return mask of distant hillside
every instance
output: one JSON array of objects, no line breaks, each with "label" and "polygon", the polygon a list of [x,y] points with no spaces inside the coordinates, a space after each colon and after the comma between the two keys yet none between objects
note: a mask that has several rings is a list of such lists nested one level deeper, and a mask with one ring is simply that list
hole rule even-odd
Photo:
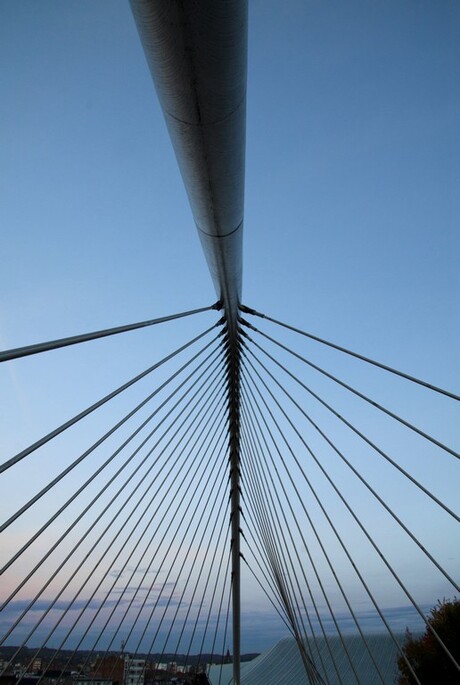
[{"label": "distant hillside", "polygon": [[[198,663],[220,663],[226,658],[225,655],[204,653],[201,655],[191,655],[167,653],[150,653],[152,654],[139,653],[135,657],[148,659],[152,661],[156,661],[167,662],[174,661],[180,664],[185,664],[194,665]],[[92,653],[88,650],[82,650],[78,651],[72,656],[73,650],[61,650],[54,661],[61,663],[67,661],[71,656],[69,667],[75,667],[85,661],[88,656],[93,663],[97,656],[101,656],[106,653],[101,649],[97,652]],[[19,662],[25,664],[35,657],[35,653],[39,651],[38,658],[45,662],[50,661],[53,657],[56,650],[52,648],[22,647],[14,660],[15,663]],[[18,648],[17,646],[2,646],[0,650],[0,658],[8,660],[12,657]],[[249,653],[241,655],[241,661],[244,662],[250,661],[259,655],[259,653]],[[119,652],[112,651],[107,654],[118,656]]]}]

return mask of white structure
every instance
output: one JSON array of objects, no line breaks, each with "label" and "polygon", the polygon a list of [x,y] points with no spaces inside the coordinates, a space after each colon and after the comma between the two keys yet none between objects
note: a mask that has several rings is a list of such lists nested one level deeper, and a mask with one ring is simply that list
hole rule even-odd
[{"label": "white structure", "polygon": [[[251,661],[242,663],[241,668],[241,685],[276,685],[287,683],[291,685],[305,685],[306,681],[305,669],[296,643],[293,638],[285,638],[268,650]],[[337,636],[329,636],[327,645],[325,639],[317,637],[317,646],[311,643],[309,647],[322,678],[331,685],[352,685],[356,683],[356,678],[349,665],[343,645]],[[366,640],[378,665],[385,685],[395,685],[397,650],[389,634],[366,635]],[[343,638],[353,662],[360,683],[373,683],[378,681],[374,678],[373,667],[360,635],[344,635]],[[208,676],[212,685],[232,682],[232,664],[214,665],[210,667]],[[338,677],[333,664],[331,652],[340,671],[340,678]],[[320,661],[317,649],[320,649],[323,665]],[[399,635],[399,640],[403,640],[404,636]]]},{"label": "white structure", "polygon": [[145,659],[133,658],[128,655],[125,655],[123,685],[143,685],[145,672]]}]

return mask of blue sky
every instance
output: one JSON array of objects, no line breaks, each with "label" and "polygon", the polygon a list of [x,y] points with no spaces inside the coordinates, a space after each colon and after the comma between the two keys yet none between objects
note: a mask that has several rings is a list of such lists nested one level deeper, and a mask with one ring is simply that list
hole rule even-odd
[{"label": "blue sky", "polygon": [[[449,389],[459,391],[460,278],[459,274],[460,94],[458,86],[460,6],[455,2],[322,2],[254,0],[250,1],[246,197],[243,292],[244,303]],[[216,300],[165,126],[127,2],[117,0],[50,2],[4,0],[0,8],[0,76],[1,108],[0,215],[2,258],[0,273],[0,345],[2,349],[150,318],[209,304]],[[173,324],[159,334],[148,331],[16,362],[0,369],[2,461],[62,421],[201,330],[215,319],[211,316]],[[384,382],[378,392],[458,449],[458,413],[440,401],[424,399],[398,384],[396,394]],[[459,484],[446,454],[427,464],[424,476],[435,480],[439,493],[454,505]],[[453,554],[451,532],[426,522],[427,536],[445,558]],[[430,607],[445,589],[429,579],[420,583],[419,601]],[[373,373],[338,364],[338,369],[373,388]],[[31,487],[23,470],[7,491],[22,494]],[[409,518],[418,512],[418,500],[404,502]],[[401,605],[390,588],[385,599],[387,607]],[[458,574],[458,551],[449,568]]]}]

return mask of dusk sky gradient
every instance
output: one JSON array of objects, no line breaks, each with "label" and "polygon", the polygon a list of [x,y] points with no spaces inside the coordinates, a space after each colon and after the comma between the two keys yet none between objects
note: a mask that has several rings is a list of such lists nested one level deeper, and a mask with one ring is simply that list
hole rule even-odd
[{"label": "dusk sky gradient", "polygon": [[[460,4],[454,1],[249,1],[249,50],[245,218],[243,258],[243,302],[251,307],[454,392],[460,392],[460,282]],[[129,7],[126,0],[3,0],[0,4],[0,220],[1,242],[0,295],[0,349],[6,349],[170,314],[211,304],[216,300],[179,171]],[[0,431],[2,462],[63,421],[215,322],[210,313],[195,318],[0,365]],[[291,337],[286,339],[336,371],[458,451],[460,414],[452,403],[377,372]],[[456,459],[447,454],[416,447],[397,430],[392,435],[366,411],[332,393],[357,421],[361,419],[452,508],[458,508],[459,477]],[[460,567],[458,531],[392,482],[387,472],[373,474],[401,506],[405,516],[425,535],[424,542],[458,580]],[[8,515],[32,493],[60,457],[59,446],[42,455],[34,454],[5,479],[1,507]],[[401,564],[422,607],[431,606],[450,589],[404,554],[404,542],[387,536],[384,524],[369,509],[369,521],[401,555]],[[281,625],[266,622],[271,609],[255,589],[246,596],[244,651],[263,649],[285,634]],[[404,615],[405,605],[363,552],[361,561],[382,589],[382,604]],[[95,417],[71,445],[76,451],[99,433]],[[18,528],[14,540],[27,538],[27,529]],[[9,555],[13,542],[7,537],[4,549]]]}]

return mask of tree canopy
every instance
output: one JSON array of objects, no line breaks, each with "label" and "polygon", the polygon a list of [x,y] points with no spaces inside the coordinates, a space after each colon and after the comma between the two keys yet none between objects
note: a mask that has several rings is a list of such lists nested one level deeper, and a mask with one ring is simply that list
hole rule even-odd
[{"label": "tree canopy", "polygon": [[[414,671],[422,685],[429,685],[439,683],[446,685],[458,685],[460,681],[460,672],[453,663],[428,626],[420,638],[414,638],[410,631],[407,631],[403,650]],[[428,618],[429,622],[453,657],[460,665],[460,599],[438,601],[437,605],[433,607]],[[401,655],[398,659],[399,677],[398,681],[399,685],[412,685],[416,682],[405,660]]]}]

